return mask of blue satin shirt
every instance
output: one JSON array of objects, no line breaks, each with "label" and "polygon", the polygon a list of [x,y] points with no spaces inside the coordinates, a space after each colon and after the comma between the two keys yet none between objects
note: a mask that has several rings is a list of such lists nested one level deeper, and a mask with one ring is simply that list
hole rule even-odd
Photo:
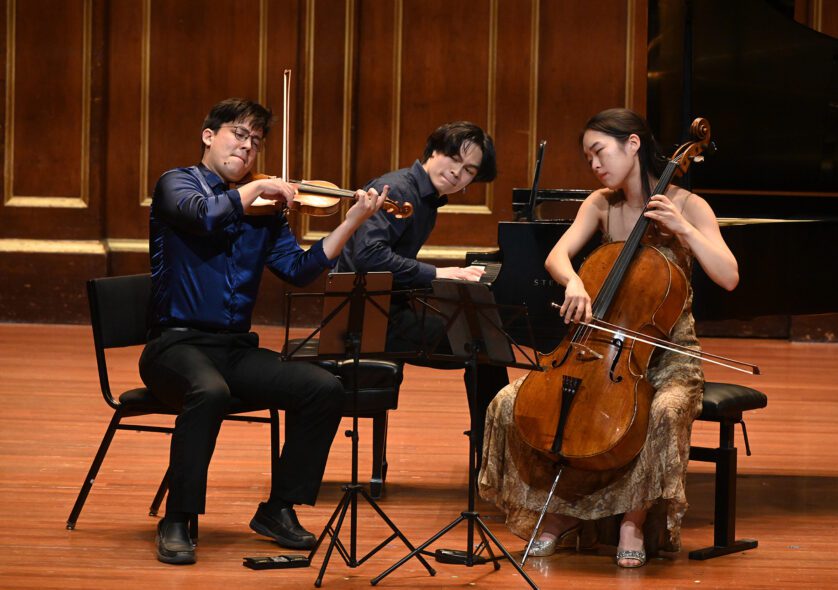
[{"label": "blue satin shirt", "polygon": [[298,244],[284,215],[245,216],[238,190],[228,188],[223,180],[204,166],[168,170],[159,180],[154,191],[150,213],[150,234],[149,245],[152,281],[150,328],[187,327],[212,331],[248,332],[251,325],[251,318],[263,271],[266,266],[280,278],[298,286],[308,284],[337,262],[327,259],[320,240],[305,252]]}]

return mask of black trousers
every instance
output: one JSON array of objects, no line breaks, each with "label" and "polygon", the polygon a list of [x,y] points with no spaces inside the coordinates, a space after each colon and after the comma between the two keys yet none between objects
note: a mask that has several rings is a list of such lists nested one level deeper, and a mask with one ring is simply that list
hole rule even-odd
[{"label": "black trousers", "polygon": [[[427,346],[437,344],[431,352],[438,354],[452,354],[443,318],[430,312],[424,312],[419,305],[415,310],[408,301],[398,300],[391,305],[386,347],[388,352],[409,352],[419,350],[426,350]],[[472,425],[476,440],[476,464],[479,469],[487,408],[499,390],[509,383],[506,367],[484,364],[477,364],[477,379],[475,391],[473,371],[462,362],[453,362],[420,358],[404,360],[408,364],[448,370],[465,369],[464,378]]]},{"label": "black trousers", "polygon": [[215,334],[191,330],[187,331],[165,331],[146,345],[140,360],[140,375],[144,382],[159,400],[180,412],[176,420],[170,448],[168,512],[204,513],[208,469],[222,421],[229,408],[232,396],[258,408],[275,408],[285,410],[285,440],[277,471],[273,474],[271,495],[296,504],[314,504],[324,472],[329,450],[340,421],[345,393],[340,381],[325,369],[303,362],[282,362],[277,352],[259,347],[257,334]]}]

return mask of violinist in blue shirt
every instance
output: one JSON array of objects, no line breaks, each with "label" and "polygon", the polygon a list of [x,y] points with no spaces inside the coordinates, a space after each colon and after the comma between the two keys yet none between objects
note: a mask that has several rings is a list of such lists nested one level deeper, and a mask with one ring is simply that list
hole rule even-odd
[{"label": "violinist in blue shirt", "polygon": [[293,285],[305,285],[333,266],[350,235],[381,207],[389,189],[357,191],[355,204],[347,211],[344,221],[331,233],[305,251],[299,246],[283,213],[247,216],[246,211],[258,196],[281,205],[294,203],[295,186],[277,178],[255,180],[236,188],[228,188],[249,174],[272,123],[272,112],[256,102],[229,98],[213,106],[201,129],[202,157],[199,165],[167,171],[156,184],[150,211],[150,250],[152,285],[149,340],[140,359],[140,376],[157,398],[179,411],[171,441],[167,511],[157,528],[157,557],[161,562],[179,564],[196,562],[187,524],[194,515],[204,513],[208,468],[220,427],[232,396],[257,407],[283,409],[286,417],[286,440],[268,501],[261,503],[249,526],[287,548],[312,548],[316,538],[297,521],[294,504],[314,504],[323,475],[329,450],[340,420],[344,394],[339,379],[320,367],[302,362],[282,362],[278,352],[259,347],[258,335],[250,331],[253,308],[264,267]]}]

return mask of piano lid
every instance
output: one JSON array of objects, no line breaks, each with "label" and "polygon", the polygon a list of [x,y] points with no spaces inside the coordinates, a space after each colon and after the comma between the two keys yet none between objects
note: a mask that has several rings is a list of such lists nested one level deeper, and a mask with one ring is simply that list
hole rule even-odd
[{"label": "piano lid", "polygon": [[727,195],[749,208],[746,217],[772,217],[763,210],[774,206],[765,197],[786,198],[792,204],[802,197],[813,200],[819,197],[838,196],[838,39],[813,30],[793,20],[793,4],[761,0],[703,0],[699,2],[669,2],[650,0],[648,119],[665,151],[683,140],[683,131],[696,115],[709,119],[719,150],[704,166],[692,168],[685,185],[705,197],[714,193]]}]

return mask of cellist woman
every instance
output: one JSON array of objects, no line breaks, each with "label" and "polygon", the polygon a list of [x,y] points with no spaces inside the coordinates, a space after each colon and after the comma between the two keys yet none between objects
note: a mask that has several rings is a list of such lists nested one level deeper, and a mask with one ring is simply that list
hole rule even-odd
[{"label": "cellist woman", "polygon": [[[590,542],[598,520],[622,514],[616,562],[619,567],[640,567],[659,550],[676,551],[680,550],[680,524],[687,508],[685,485],[692,423],[700,412],[704,378],[699,360],[662,349],[652,359],[646,376],[655,391],[650,411],[646,442],[638,456],[626,466],[612,471],[586,471],[565,467],[530,556],[547,556],[560,547],[579,547],[583,536]],[[565,298],[560,310],[565,322],[592,320],[591,296],[570,261],[599,230],[605,243],[625,240],[642,213],[657,226],[652,244],[689,277],[693,258],[714,282],[731,291],[739,281],[737,261],[725,243],[711,207],[701,197],[670,183],[666,190],[647,199],[667,162],[659,149],[646,121],[631,110],[616,108],[603,111],[588,120],[580,139],[584,156],[603,187],[591,193],[582,204],[574,221],[549,254],[545,266],[553,279],[565,286]],[[482,497],[497,504],[507,515],[507,526],[520,537],[528,539],[556,474],[556,465],[549,457],[523,443],[513,421],[513,405],[523,377],[503,389],[494,400],[487,415],[479,488]],[[699,350],[691,310],[692,290],[669,338],[673,343]]]}]

